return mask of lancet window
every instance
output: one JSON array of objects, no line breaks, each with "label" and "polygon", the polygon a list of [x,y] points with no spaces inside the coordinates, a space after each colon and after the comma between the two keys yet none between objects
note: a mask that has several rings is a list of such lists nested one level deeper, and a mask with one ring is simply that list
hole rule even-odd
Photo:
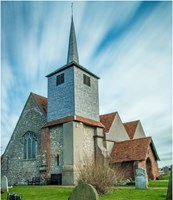
[{"label": "lancet window", "polygon": [[37,141],[37,139],[34,133],[29,131],[25,133],[24,138],[24,159],[32,159],[36,158]]}]

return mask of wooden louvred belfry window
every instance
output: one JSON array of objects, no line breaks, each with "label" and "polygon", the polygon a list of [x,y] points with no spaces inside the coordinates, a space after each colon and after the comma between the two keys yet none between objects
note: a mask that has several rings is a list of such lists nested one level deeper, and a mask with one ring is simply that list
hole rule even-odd
[{"label": "wooden louvred belfry window", "polygon": [[90,77],[84,74],[83,75],[83,83],[88,86],[90,87],[91,85],[90,81]]},{"label": "wooden louvred belfry window", "polygon": [[57,86],[63,83],[64,83],[64,73],[63,73],[59,75],[58,75],[56,79],[56,84]]}]

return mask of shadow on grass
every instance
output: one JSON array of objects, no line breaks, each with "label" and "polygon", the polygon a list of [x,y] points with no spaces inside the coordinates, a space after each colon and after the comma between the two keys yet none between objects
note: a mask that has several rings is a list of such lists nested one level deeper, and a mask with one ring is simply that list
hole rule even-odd
[{"label": "shadow on grass", "polygon": [[160,195],[160,197],[164,197],[166,200],[166,195]]}]

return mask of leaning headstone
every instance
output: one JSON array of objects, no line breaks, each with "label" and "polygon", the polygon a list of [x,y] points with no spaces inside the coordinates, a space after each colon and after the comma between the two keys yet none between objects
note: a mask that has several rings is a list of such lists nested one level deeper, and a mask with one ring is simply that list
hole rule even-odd
[{"label": "leaning headstone", "polygon": [[83,183],[81,183],[75,187],[70,196],[68,200],[99,200],[99,198],[98,194],[96,190],[92,185]]},{"label": "leaning headstone", "polygon": [[146,189],[148,186],[148,182],[146,173],[144,169],[142,168],[138,168],[136,169],[135,182],[135,187],[138,189]]},{"label": "leaning headstone", "polygon": [[3,176],[1,180],[1,191],[4,192],[8,192],[8,180],[6,176]]},{"label": "leaning headstone", "polygon": [[166,200],[172,200],[172,167],[171,165],[171,170],[169,180],[168,187]]}]

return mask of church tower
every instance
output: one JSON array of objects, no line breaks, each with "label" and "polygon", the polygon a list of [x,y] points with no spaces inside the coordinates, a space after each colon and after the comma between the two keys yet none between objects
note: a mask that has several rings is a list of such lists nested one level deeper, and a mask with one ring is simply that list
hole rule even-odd
[{"label": "church tower", "polygon": [[47,121],[50,122],[58,119],[65,118],[71,116],[78,116],[86,118],[97,121],[99,121],[99,109],[98,86],[98,77],[94,74],[79,64],[78,52],[74,24],[73,19],[73,15],[71,19],[71,24],[69,41],[67,61],[67,64],[46,76],[48,77],[48,108]]},{"label": "church tower", "polygon": [[47,122],[42,133],[43,138],[47,137],[46,141],[49,141],[47,147],[43,144],[42,152],[45,152],[47,159],[47,171],[46,171],[48,178],[54,174],[59,174],[62,178],[62,185],[69,185],[74,184],[77,178],[77,173],[76,169],[78,165],[85,161],[87,156],[90,160],[95,161],[97,145],[103,136],[103,126],[100,122],[99,117],[99,108],[98,85],[98,79],[100,78],[79,64],[78,51],[74,24],[72,15],[67,58],[67,64],[47,75],[48,81],[48,99]]}]

